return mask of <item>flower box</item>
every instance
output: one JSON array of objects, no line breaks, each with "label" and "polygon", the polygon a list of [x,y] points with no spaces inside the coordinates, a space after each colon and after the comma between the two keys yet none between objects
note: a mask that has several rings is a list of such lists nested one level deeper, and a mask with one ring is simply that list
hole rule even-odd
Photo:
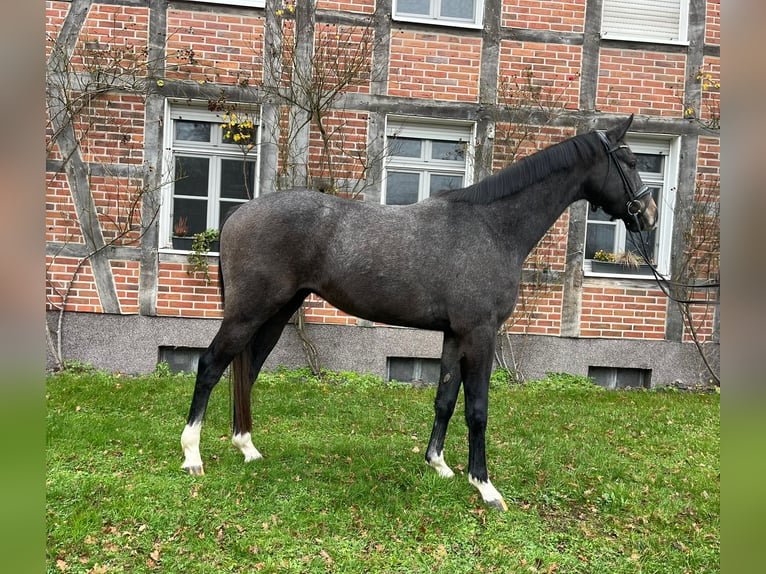
[{"label": "flower box", "polygon": [[647,264],[640,264],[638,267],[616,262],[611,262],[592,260],[592,265],[591,270],[595,273],[602,273],[628,275],[645,275],[651,277],[653,276],[652,268]]}]

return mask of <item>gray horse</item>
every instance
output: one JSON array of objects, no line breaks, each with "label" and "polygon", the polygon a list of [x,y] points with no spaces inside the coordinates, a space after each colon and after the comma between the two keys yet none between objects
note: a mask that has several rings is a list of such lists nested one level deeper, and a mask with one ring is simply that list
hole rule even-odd
[{"label": "gray horse", "polygon": [[349,314],[376,322],[444,332],[440,379],[436,393],[434,423],[425,459],[443,477],[454,476],[444,459],[443,447],[448,424],[455,408],[459,387],[463,383],[469,446],[468,478],[488,506],[506,511],[507,505],[488,477],[485,452],[489,383],[497,330],[513,312],[524,259],[571,202],[584,199],[622,220],[630,231],[651,230],[657,222],[657,206],[637,173],[635,157],[623,140],[633,116],[608,130],[578,135],[532,155],[469,187],[442,192],[413,205],[389,206],[350,200],[305,190],[268,194],[242,205],[224,224],[220,239],[221,279],[226,281],[223,321],[211,344],[201,356],[188,421],[181,438],[185,458],[182,468],[192,474],[204,474],[199,448],[201,426],[211,392],[230,362],[234,379],[234,416],[233,441],[248,462],[262,457],[251,441],[250,395],[253,383],[291,316],[312,292]]}]

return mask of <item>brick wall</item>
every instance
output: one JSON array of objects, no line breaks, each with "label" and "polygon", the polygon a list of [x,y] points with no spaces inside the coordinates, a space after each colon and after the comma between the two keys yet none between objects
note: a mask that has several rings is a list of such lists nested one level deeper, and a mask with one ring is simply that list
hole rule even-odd
[{"label": "brick wall", "polygon": [[263,36],[264,18],[259,11],[255,16],[205,12],[194,10],[183,10],[169,9],[167,19],[167,53],[168,65],[165,77],[174,79],[191,80],[201,83],[213,82],[219,84],[226,84],[250,82],[261,82],[263,73]]},{"label": "brick wall", "polygon": [[317,296],[311,295],[306,299],[305,308],[305,316],[307,322],[324,324],[345,325],[357,325],[357,319],[333,307]]},{"label": "brick wall", "polygon": [[602,48],[600,54],[599,73],[596,106],[599,111],[625,114],[632,113],[651,116],[672,117],[681,117],[683,110],[683,88],[685,80],[685,56],[681,54],[660,53],[642,50]]},{"label": "brick wall", "polygon": [[665,335],[665,324],[668,300],[659,289],[624,287],[599,282],[599,284],[586,285],[583,289],[580,336],[585,337],[658,339],[663,339]]},{"label": "brick wall", "polygon": [[[54,39],[58,37],[58,33],[62,26],[71,6],[71,2],[49,2],[46,3],[46,37]],[[50,40],[46,40],[45,44],[46,56],[46,60],[51,54],[53,44]]]},{"label": "brick wall", "polygon": [[[367,14],[372,14],[375,9],[375,0],[343,0],[341,1],[317,0],[317,8],[321,10],[332,10],[350,12],[355,12]],[[294,5],[294,1],[289,3]]]},{"label": "brick wall", "polygon": [[516,308],[504,327],[506,331],[515,334],[525,334],[548,335],[556,336],[560,335],[561,323],[562,299],[563,291],[561,285],[553,285],[542,283],[524,283],[520,285]]},{"label": "brick wall", "polygon": [[98,219],[105,241],[114,245],[128,245],[138,241],[140,236],[141,195],[143,191],[141,180],[109,175],[101,176],[94,176],[89,177],[91,193],[95,206]]},{"label": "brick wall", "polygon": [[108,52],[107,56],[120,57],[124,65],[133,55],[139,57],[142,49],[148,43],[149,7],[137,6],[125,6],[95,3],[91,7],[73,56],[73,62],[87,66],[90,58],[97,58],[96,53],[104,50]]},{"label": "brick wall", "polygon": [[157,315],[214,318],[222,318],[222,310],[219,286],[217,282],[218,268],[216,264],[211,264],[208,271],[211,281],[207,281],[202,272],[188,273],[189,266],[184,262],[161,262],[159,268],[157,306]]},{"label": "brick wall", "polygon": [[[692,225],[687,231],[687,251],[692,274],[701,281],[715,280],[719,273],[720,261],[718,256],[720,249],[720,141],[716,138],[700,137],[697,158],[697,179],[694,198],[695,206]],[[713,340],[718,290],[699,290],[689,295],[705,303],[689,306],[690,316],[684,323],[684,341],[692,341],[695,333],[699,341],[706,342]]]},{"label": "brick wall", "polygon": [[720,45],[720,36],[721,32],[720,25],[720,0],[707,0],[706,7],[706,18],[705,39],[705,43],[715,45]]},{"label": "brick wall", "polygon": [[502,8],[502,26],[514,28],[557,31],[566,32],[582,33],[584,29],[586,0],[504,0]]},{"label": "brick wall", "polygon": [[582,61],[582,46],[555,45],[533,42],[502,41],[500,48],[499,70],[500,98],[501,103],[504,89],[517,93],[516,82],[523,87],[527,85],[527,81],[540,90],[540,103],[547,108],[577,108],[579,95],[579,80]]},{"label": "brick wall", "polygon": [[66,310],[70,311],[90,313],[102,313],[102,308],[91,267],[87,262],[81,265],[78,258],[59,255],[55,257],[48,255],[46,259],[46,269],[49,279],[46,283],[46,308],[59,310],[66,296]]},{"label": "brick wall", "polygon": [[428,33],[398,29],[393,29],[391,38],[388,95],[395,96],[454,101],[478,101],[481,42],[479,38],[452,35],[446,31],[438,33]]},{"label": "brick wall", "polygon": [[76,215],[73,201],[64,173],[47,174],[46,181],[46,242],[73,243],[83,243],[82,233]]},{"label": "brick wall", "polygon": [[111,260],[110,264],[120,305],[120,309],[123,314],[137,314],[139,310],[138,293],[140,265],[135,261]]},{"label": "brick wall", "polygon": [[703,66],[699,73],[699,79],[701,86],[701,103],[698,116],[706,125],[718,126],[720,122],[720,81],[721,77],[720,62],[720,58],[709,57],[705,57]]},{"label": "brick wall", "polygon": [[344,84],[344,93],[369,93],[372,73],[372,56],[374,41],[374,30],[366,26],[341,26],[325,23],[318,23],[315,29],[314,64],[316,84],[328,86]]},{"label": "brick wall", "polygon": [[[332,111],[323,120],[323,124],[327,133],[335,134],[330,147],[333,151],[332,168],[336,178],[360,179],[364,176],[363,169],[367,162],[367,128],[370,115],[366,112],[344,111]],[[310,136],[310,143],[308,164],[310,175],[315,178],[321,179],[327,177],[329,171],[327,155],[318,128],[312,126]]]}]

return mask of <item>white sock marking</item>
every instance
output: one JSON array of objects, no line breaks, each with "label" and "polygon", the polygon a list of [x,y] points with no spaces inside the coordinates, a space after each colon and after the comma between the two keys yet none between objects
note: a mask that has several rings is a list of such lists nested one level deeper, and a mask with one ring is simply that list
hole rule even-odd
[{"label": "white sock marking", "polygon": [[435,457],[432,457],[428,464],[436,470],[439,475],[444,478],[452,478],[454,475],[454,473],[450,467],[444,462],[443,452],[439,452]]},{"label": "white sock marking", "polygon": [[182,433],[181,440],[181,444],[185,457],[182,468],[186,469],[191,468],[197,468],[201,469],[203,465],[199,449],[201,428],[202,426],[201,422],[186,425]]},{"label": "white sock marking", "polygon": [[252,442],[250,433],[245,433],[243,434],[234,434],[232,437],[232,444],[239,449],[244,454],[245,462],[248,462],[262,458],[261,454],[254,446]]},{"label": "white sock marking", "polygon": [[483,482],[476,479],[469,474],[468,479],[470,484],[474,486],[480,493],[484,502],[493,507],[503,510],[507,510],[507,506],[501,494],[495,488],[489,479]]}]

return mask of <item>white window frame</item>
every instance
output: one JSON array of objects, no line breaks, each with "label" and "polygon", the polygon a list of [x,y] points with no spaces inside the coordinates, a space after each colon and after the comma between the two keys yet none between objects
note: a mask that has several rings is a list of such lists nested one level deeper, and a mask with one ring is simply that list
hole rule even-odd
[{"label": "white window frame", "polygon": [[[180,119],[207,122],[217,125],[224,123],[224,111],[211,112],[207,110],[207,102],[195,102],[168,99],[165,103],[163,130],[163,170],[159,227],[159,248],[161,252],[186,252],[172,248],[174,183],[175,175],[175,154],[179,153],[187,157],[203,157],[223,159],[235,159],[244,157],[239,145],[221,142],[223,129],[212,129],[212,142],[174,142],[174,121]],[[255,164],[253,197],[257,197],[259,193],[261,120],[260,109],[253,109],[250,113],[255,116],[252,120],[257,121],[255,146],[250,153]],[[209,184],[208,195],[207,228],[217,228],[220,217],[219,209],[220,193],[216,186]],[[218,162],[212,162],[208,181],[219,181],[220,171],[215,167]]]},{"label": "white window frame", "polygon": [[[662,276],[669,277],[670,269],[675,206],[678,181],[680,146],[680,138],[676,136],[637,134],[627,134],[625,140],[634,153],[649,154],[659,154],[667,156],[663,168],[664,172],[661,178],[657,178],[656,174],[640,173],[643,182],[648,185],[661,187],[658,207],[659,215],[655,251],[655,266]],[[653,279],[654,275],[633,274],[626,272],[617,274],[593,272],[591,259],[584,259],[584,272],[586,276]],[[616,233],[616,244],[624,250],[627,237],[627,231],[623,222],[618,220],[614,222]],[[586,236],[589,222],[586,217]]]},{"label": "white window frame", "polygon": [[[680,45],[688,45],[688,32],[689,0],[604,0],[602,9],[601,38],[611,40],[620,40]],[[661,14],[661,7],[677,3],[679,18],[679,24],[674,37],[663,36],[659,31],[652,31],[651,18],[657,19],[657,14]],[[613,20],[622,20],[622,26]],[[623,16],[617,17],[621,12]]]},{"label": "white window frame", "polygon": [[430,16],[401,12],[398,7],[398,0],[393,0],[392,9],[392,20],[422,23],[437,25],[479,29],[483,28],[483,12],[484,4],[483,0],[474,0],[474,14],[472,20],[451,18],[439,15],[442,0],[429,0],[430,4]]},{"label": "white window frame", "polygon": [[[463,187],[472,184],[474,138],[476,125],[472,122],[461,122],[435,121],[430,119],[395,116],[388,116],[386,120],[386,155],[381,202],[386,205],[387,197],[387,175],[389,170],[393,171],[415,173],[423,175],[419,183],[418,202],[430,196],[430,176],[435,175],[463,175]],[[433,140],[463,142],[465,146],[464,166],[458,167],[454,161],[430,160],[430,142]],[[390,137],[404,137],[424,140],[424,158],[407,158],[393,155],[388,149]]]},{"label": "white window frame", "polygon": [[229,5],[233,5],[249,7],[261,8],[265,8],[265,0],[187,0],[190,1],[194,1],[204,3],[211,3]]}]

